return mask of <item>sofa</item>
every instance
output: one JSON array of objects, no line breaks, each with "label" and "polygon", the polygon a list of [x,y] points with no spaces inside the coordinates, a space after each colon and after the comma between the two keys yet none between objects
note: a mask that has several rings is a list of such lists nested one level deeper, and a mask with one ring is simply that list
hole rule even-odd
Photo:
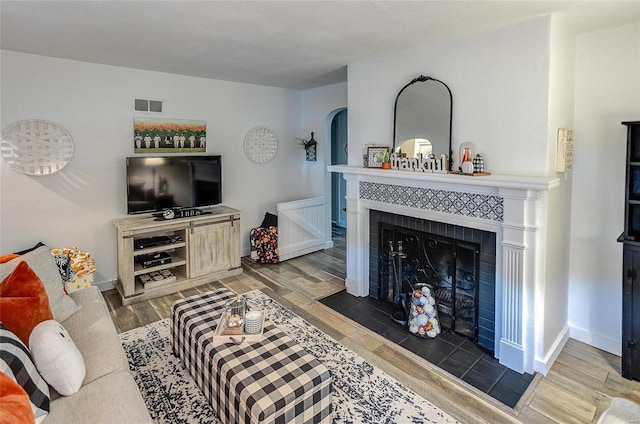
[{"label": "sofa", "polygon": [[[0,263],[0,348],[3,377],[10,376],[16,386],[21,386],[28,398],[26,407],[38,423],[52,424],[59,423],[153,423],[148,410],[130,371],[123,348],[105,301],[97,287],[93,286],[67,294],[63,290],[58,267],[48,247],[40,245],[28,251],[4,256]],[[49,332],[48,337],[57,337],[54,344],[45,344],[46,337],[38,338],[47,324],[57,326],[58,331]],[[58,349],[60,335],[74,350]],[[3,403],[0,408],[8,411],[16,403]],[[30,287],[35,293],[20,293]],[[51,362],[55,369],[55,379],[51,373]],[[54,386],[64,393],[59,395]],[[40,315],[36,309],[45,310]],[[29,372],[28,381],[23,378]]]},{"label": "sofa", "polygon": [[61,323],[68,332],[84,359],[86,374],[80,390],[72,396],[59,396],[52,388],[51,410],[43,421],[44,424],[67,423],[129,423],[133,424],[153,422],[132,376],[118,335],[105,302],[99,290],[95,286],[69,294],[79,307],[78,311]]}]

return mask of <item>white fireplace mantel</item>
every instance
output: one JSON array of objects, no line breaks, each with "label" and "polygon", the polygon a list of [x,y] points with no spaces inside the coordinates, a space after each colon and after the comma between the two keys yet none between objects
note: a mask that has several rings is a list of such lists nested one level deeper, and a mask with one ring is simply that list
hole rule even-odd
[{"label": "white fireplace mantel", "polygon": [[[345,283],[348,293],[358,296],[367,296],[369,285],[369,210],[376,210],[496,232],[496,304],[495,354],[501,363],[519,372],[546,372],[551,365],[539,360],[540,328],[544,328],[544,310],[537,311],[536,292],[544,286],[544,265],[546,256],[547,206],[548,192],[559,185],[559,178],[498,175],[475,177],[457,174],[444,174],[378,169],[344,165],[328,166],[328,171],[342,173],[347,183],[347,270]],[[555,355],[543,355],[554,359]]]}]

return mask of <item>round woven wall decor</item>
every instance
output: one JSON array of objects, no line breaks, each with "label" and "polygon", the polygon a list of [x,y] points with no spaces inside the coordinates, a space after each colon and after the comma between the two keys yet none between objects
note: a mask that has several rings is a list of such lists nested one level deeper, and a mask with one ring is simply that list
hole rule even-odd
[{"label": "round woven wall decor", "polygon": [[244,142],[244,151],[247,158],[256,163],[261,164],[268,162],[275,156],[278,146],[278,141],[276,135],[269,127],[259,126],[250,130],[245,137]]},{"label": "round woven wall decor", "polygon": [[2,132],[2,141],[0,145],[0,151],[3,159],[15,170],[29,175],[42,176],[54,173],[64,168],[74,155],[74,144],[71,136],[63,127],[53,122],[42,120],[23,120],[9,126]]}]

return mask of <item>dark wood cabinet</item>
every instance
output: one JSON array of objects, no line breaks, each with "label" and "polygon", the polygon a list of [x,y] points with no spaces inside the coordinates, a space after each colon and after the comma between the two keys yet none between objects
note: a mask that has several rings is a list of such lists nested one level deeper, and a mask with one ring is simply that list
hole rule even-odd
[{"label": "dark wood cabinet", "polygon": [[622,331],[622,376],[629,379],[640,380],[640,121],[623,123],[627,128],[627,151],[625,201],[625,223],[624,232],[619,239],[623,242],[623,256]]},{"label": "dark wood cabinet", "polygon": [[640,241],[640,121],[636,122],[623,122],[627,127],[627,151],[626,188],[625,192],[626,196],[625,202],[625,241]]}]

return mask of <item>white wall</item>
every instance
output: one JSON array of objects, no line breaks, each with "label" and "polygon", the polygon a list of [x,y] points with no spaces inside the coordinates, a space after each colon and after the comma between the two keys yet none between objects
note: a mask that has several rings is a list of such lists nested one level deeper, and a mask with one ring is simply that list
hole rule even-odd
[{"label": "white wall", "polygon": [[[312,177],[312,191],[317,195],[322,195],[325,191],[323,187],[324,177],[327,173],[325,163],[330,165],[330,155],[327,159],[326,155],[330,153],[331,142],[330,123],[327,128],[327,120],[329,116],[333,117],[335,111],[347,107],[347,82],[313,89],[306,90],[302,92],[302,133],[299,137],[308,139],[311,132],[314,132],[314,139],[318,142],[317,151],[317,155],[320,160],[319,162],[305,162],[307,166],[311,167],[313,172]],[[299,150],[299,156],[304,160],[304,148],[297,146]]]},{"label": "white wall", "polygon": [[[125,156],[133,156],[132,129],[133,117],[148,116],[207,120],[207,154],[223,154],[223,188],[224,204],[242,210],[242,235],[243,253],[248,254],[248,231],[261,223],[265,211],[275,212],[277,202],[323,195],[322,172],[324,168],[323,157],[313,164],[305,163],[303,151],[294,139],[314,129],[322,136],[322,123],[327,111],[311,108],[302,127],[302,92],[298,91],[136,70],[2,51],[1,56],[1,128],[23,119],[46,119],[60,124],[70,132],[75,141],[75,156],[61,172],[45,177],[32,177],[13,171],[3,160],[0,166],[0,197],[1,201],[0,252],[5,253],[30,247],[40,240],[52,247],[77,247],[92,254],[97,261],[96,283],[116,279],[116,242],[112,220],[126,215],[125,194]],[[248,130],[259,125],[266,125],[274,130],[279,140],[278,152],[271,162],[261,165],[250,162],[243,153],[243,140]],[[137,97],[165,100],[163,114],[147,114],[133,111],[133,100]],[[333,108],[332,94],[319,93]],[[346,88],[328,89],[339,94]]]},{"label": "white wall", "polygon": [[605,350],[620,355],[621,351],[622,257],[622,245],[615,240],[623,232],[626,141],[626,129],[620,122],[640,119],[640,26],[636,23],[577,36],[576,44],[574,162],[572,198],[569,288],[569,323],[571,327],[571,337]]},{"label": "white wall", "polygon": [[[325,224],[326,246],[332,246],[331,213],[332,202],[331,191],[331,173],[327,172],[326,166],[331,164],[331,122],[337,111],[347,107],[347,82],[338,84],[306,90],[302,94],[302,127],[306,130],[302,137],[308,139],[310,132],[314,131],[314,138],[318,142],[317,151],[318,162],[306,162],[307,166],[312,169],[311,178],[312,192],[317,196],[325,196],[326,202],[326,219]],[[303,149],[299,146],[301,158],[304,157]]]},{"label": "white wall", "polygon": [[528,175],[547,175],[547,147],[548,129],[547,125],[549,69],[549,16],[535,19],[473,36],[435,44],[368,61],[350,65],[348,69],[349,127],[349,165],[361,164],[362,151],[365,145],[373,143],[387,145],[392,143],[394,101],[399,90],[412,79],[422,74],[442,80],[451,88],[453,99],[453,150],[455,156],[461,142],[470,141],[483,156],[486,170],[494,173]]},{"label": "white wall", "polygon": [[535,327],[534,331],[538,332],[536,338],[542,342],[536,346],[536,360],[541,364],[552,364],[569,334],[567,323],[568,309],[568,259],[570,236],[571,188],[571,172],[556,174],[557,145],[556,141],[558,128],[573,128],[574,116],[575,35],[570,30],[562,16],[554,15],[551,19],[549,51],[549,88],[547,162],[548,175],[560,177],[559,187],[549,191],[547,215],[545,220],[538,224],[546,226],[546,260],[537,262],[544,277],[543,291],[536,294],[536,311],[543,311],[545,318],[545,328]]}]

